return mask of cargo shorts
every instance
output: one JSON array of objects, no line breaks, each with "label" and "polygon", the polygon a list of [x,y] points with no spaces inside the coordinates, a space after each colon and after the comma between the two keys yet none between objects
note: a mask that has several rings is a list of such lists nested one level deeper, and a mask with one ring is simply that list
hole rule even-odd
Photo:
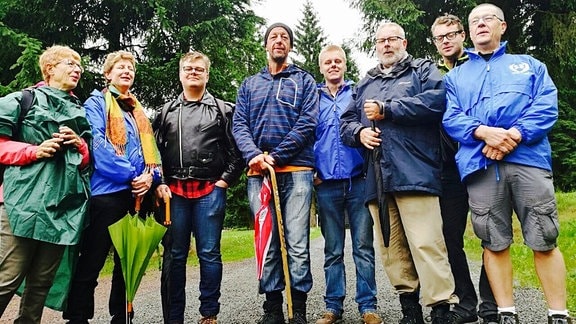
[{"label": "cargo shorts", "polygon": [[557,208],[554,190],[552,172],[543,169],[522,165],[504,162],[500,162],[491,165],[485,169],[477,171],[466,178],[472,224],[476,236],[481,239],[483,247],[493,251],[503,251],[513,243],[513,235],[512,216],[514,212],[518,219],[521,227],[524,243],[534,251],[548,251],[554,249],[557,245],[557,239],[559,232],[559,226]]}]

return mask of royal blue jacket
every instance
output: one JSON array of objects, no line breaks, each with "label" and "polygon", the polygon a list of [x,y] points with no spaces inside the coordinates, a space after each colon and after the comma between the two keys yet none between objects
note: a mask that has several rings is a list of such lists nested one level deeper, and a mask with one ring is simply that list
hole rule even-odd
[{"label": "royal blue jacket", "polygon": [[514,127],[521,133],[522,139],[517,148],[505,156],[503,161],[540,168],[551,171],[551,149],[547,136],[557,119],[558,113],[557,90],[543,63],[527,55],[505,54],[506,42],[503,42],[488,61],[475,52],[468,50],[469,62],[455,68],[446,75],[445,79],[447,94],[447,109],[443,118],[443,125],[448,134],[460,143],[456,159],[462,179],[476,171],[487,167],[496,162],[485,157],[481,152],[486,143],[474,137],[474,131],[481,125],[508,129]]},{"label": "royal blue jacket", "polygon": [[325,83],[318,84],[318,88],[320,100],[319,109],[318,125],[316,129],[316,142],[314,146],[314,150],[316,165],[316,169],[318,176],[321,180],[334,180],[349,179],[357,176],[361,174],[363,169],[363,163],[362,150],[359,148],[354,148],[346,145],[342,142],[339,131],[340,123],[340,117],[346,109],[352,98],[353,81],[346,81],[337,92],[334,98],[327,89]]},{"label": "royal blue jacket", "polygon": [[[102,91],[94,90],[84,104],[86,112],[86,116],[92,128],[93,142],[93,155],[94,171],[91,178],[91,183],[92,195],[94,196],[112,193],[132,188],[131,183],[134,178],[142,174],[145,168],[144,158],[142,153],[139,134],[134,119],[128,116],[128,113],[123,111],[125,121],[127,137],[126,151],[125,155],[121,156],[116,155],[115,150],[106,135],[106,123],[107,119],[105,99]],[[160,178],[156,170],[153,175],[156,181]]]},{"label": "royal blue jacket", "polygon": [[314,156],[313,147],[315,140],[315,129],[317,124],[318,106],[318,96],[314,79],[310,74],[294,65],[289,65],[286,69],[275,75],[270,74],[267,67],[263,69],[258,73],[245,79],[238,91],[235,111],[233,119],[233,135],[246,163],[256,156],[264,152],[268,152],[279,166],[289,165],[293,166],[314,167]]}]

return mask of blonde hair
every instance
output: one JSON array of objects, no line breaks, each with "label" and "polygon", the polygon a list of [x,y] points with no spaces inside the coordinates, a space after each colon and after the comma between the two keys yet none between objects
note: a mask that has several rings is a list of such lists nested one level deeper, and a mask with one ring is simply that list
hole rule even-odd
[{"label": "blonde hair", "polygon": [[187,62],[192,62],[198,60],[202,60],[204,63],[206,67],[206,71],[209,72],[210,70],[211,62],[209,58],[204,54],[198,51],[190,51],[182,56],[179,62],[179,68],[182,69],[184,63]]},{"label": "blonde hair", "polygon": [[328,45],[323,48],[320,53],[318,57],[319,64],[321,65],[322,63],[321,59],[322,55],[328,52],[333,52],[331,51],[338,52],[338,53],[343,59],[343,60],[345,64],[347,60],[345,51],[340,46],[331,44],[333,45]]},{"label": "blonde hair", "polygon": [[459,30],[465,30],[461,21],[457,16],[450,14],[444,14],[444,15],[437,17],[431,27],[431,32],[433,33],[436,26],[441,25],[451,26],[452,25],[456,25]]},{"label": "blonde hair", "polygon": [[55,45],[48,48],[40,55],[39,60],[39,66],[42,73],[43,79],[47,84],[50,79],[49,71],[49,67],[55,66],[59,62],[67,58],[71,57],[75,60],[79,62],[82,60],[79,54],[68,46]]},{"label": "blonde hair", "polygon": [[116,63],[120,61],[121,60],[127,60],[131,62],[135,72],[136,70],[136,65],[135,58],[133,54],[127,51],[120,50],[108,54],[103,65],[103,73],[105,74],[110,72]]}]

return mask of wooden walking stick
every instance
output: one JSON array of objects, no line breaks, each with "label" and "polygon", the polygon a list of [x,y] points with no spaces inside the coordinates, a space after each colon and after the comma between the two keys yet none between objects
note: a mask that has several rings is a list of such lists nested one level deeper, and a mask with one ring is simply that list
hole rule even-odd
[{"label": "wooden walking stick", "polygon": [[292,300],[291,291],[291,286],[290,277],[287,254],[284,231],[281,209],[279,194],[275,172],[273,167],[267,163],[265,163],[268,170],[271,182],[271,185],[274,197],[274,202],[276,213],[277,223],[281,252],[284,276],[286,296],[287,300],[288,316],[289,320],[293,318]]},{"label": "wooden walking stick", "polygon": [[163,224],[166,225],[171,225],[170,206],[170,197],[166,194],[164,194],[163,201],[164,199],[165,207],[165,219]]}]

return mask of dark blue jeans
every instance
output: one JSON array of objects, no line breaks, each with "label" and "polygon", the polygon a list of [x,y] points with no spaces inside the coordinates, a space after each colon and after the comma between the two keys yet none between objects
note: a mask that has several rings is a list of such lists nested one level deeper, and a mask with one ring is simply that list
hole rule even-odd
[{"label": "dark blue jeans", "polygon": [[356,300],[360,314],[376,311],[377,291],[375,277],[375,254],[373,246],[373,222],[370,214],[364,203],[364,194],[365,190],[364,179],[358,177],[353,179],[325,181],[316,187],[320,225],[325,242],[324,255],[324,268],[326,284],[326,293],[324,299],[326,306],[326,310],[339,315],[343,314],[343,304],[346,292],[346,274],[344,262],[345,228],[345,215],[348,214],[350,231],[352,242],[352,251],[356,272]]},{"label": "dark blue jeans", "polygon": [[200,198],[188,199],[174,194],[171,203],[171,216],[172,223],[163,239],[164,257],[161,288],[164,318],[166,322],[174,322],[183,323],[185,307],[186,266],[191,240],[191,234],[194,236],[197,256],[199,260],[200,268],[199,296],[200,304],[199,311],[202,316],[218,315],[220,308],[219,300],[222,275],[222,264],[220,248],[221,235],[225,213],[226,197],[226,189],[216,187],[211,193]]}]

